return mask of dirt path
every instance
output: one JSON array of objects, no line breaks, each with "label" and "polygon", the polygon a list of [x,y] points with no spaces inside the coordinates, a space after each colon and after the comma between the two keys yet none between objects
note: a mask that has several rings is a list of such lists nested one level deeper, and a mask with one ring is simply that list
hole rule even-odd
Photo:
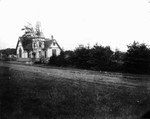
[{"label": "dirt path", "polygon": [[128,75],[113,73],[102,73],[90,71],[84,70],[80,70],[76,69],[76,70],[67,69],[49,68],[45,68],[34,66],[23,65],[17,64],[8,63],[4,62],[0,62],[0,66],[4,66],[9,67],[10,70],[18,70],[23,72],[24,71],[36,73],[40,74],[44,76],[48,77],[52,76],[58,78],[63,78],[71,80],[77,80],[90,82],[100,84],[111,84],[119,86],[135,87],[139,86],[139,87],[143,86],[147,88],[148,89],[150,89],[150,76],[144,75]]}]

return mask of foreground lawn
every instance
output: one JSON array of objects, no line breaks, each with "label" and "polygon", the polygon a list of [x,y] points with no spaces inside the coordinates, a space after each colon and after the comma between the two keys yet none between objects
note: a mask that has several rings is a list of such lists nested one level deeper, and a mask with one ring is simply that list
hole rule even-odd
[{"label": "foreground lawn", "polygon": [[[67,78],[57,77],[52,75],[48,75],[48,76],[43,73],[35,72],[28,71],[10,69],[9,67],[2,67],[1,65],[0,70],[0,113],[1,119],[102,119],[116,118],[119,119],[135,119],[139,118],[146,112],[150,109],[150,92],[146,85],[131,86],[123,85],[116,85],[113,83],[103,83],[90,82],[83,80],[72,80]],[[136,82],[135,80],[132,82]]]}]

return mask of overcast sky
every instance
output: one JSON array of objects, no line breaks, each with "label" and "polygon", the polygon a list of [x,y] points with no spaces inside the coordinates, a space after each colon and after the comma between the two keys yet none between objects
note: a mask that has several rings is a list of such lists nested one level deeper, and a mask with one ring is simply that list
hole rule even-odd
[{"label": "overcast sky", "polygon": [[0,49],[5,48],[15,48],[18,40],[19,36],[23,35],[23,31],[21,30],[25,24],[26,26],[29,21],[35,28],[36,21],[40,21],[42,26],[43,32],[46,37],[50,37],[52,34],[60,45],[62,47],[66,50],[70,50],[74,49],[80,44],[88,45],[88,42],[92,46],[97,43],[105,46],[109,45],[113,50],[116,48],[120,49],[122,51],[127,51],[127,45],[135,40],[141,43],[143,42],[150,45],[150,4],[148,0],[0,0]]}]

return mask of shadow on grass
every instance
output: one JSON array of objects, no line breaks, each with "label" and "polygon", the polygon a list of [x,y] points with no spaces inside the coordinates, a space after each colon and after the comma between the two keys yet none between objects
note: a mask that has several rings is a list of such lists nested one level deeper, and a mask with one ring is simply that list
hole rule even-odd
[{"label": "shadow on grass", "polygon": [[32,74],[33,76],[29,77],[31,79],[24,79],[20,80],[21,77],[17,74],[14,75],[18,75],[18,80],[15,76],[15,79],[13,75],[8,68],[4,67],[0,67],[1,72],[0,75],[0,105],[1,103],[0,110],[1,118],[4,119],[18,119],[29,118],[27,119],[34,118],[44,119],[63,118],[78,117],[93,116],[94,114],[96,104],[94,98],[95,94],[94,96],[92,89],[88,90],[85,89],[87,88],[83,88],[65,83],[53,80],[47,81],[36,78],[36,80],[32,80],[34,74]]},{"label": "shadow on grass", "polygon": [[8,117],[13,114],[11,113],[14,112],[14,111],[16,107],[17,102],[20,96],[19,86],[18,88],[17,85],[11,80],[9,70],[7,67],[0,67],[0,113],[1,119],[7,119],[7,117]]},{"label": "shadow on grass", "polygon": [[92,84],[88,83],[69,80],[62,79],[58,79],[53,77],[49,77],[49,80],[44,80],[42,76],[35,73],[15,71],[11,71],[5,67],[0,67],[0,109],[1,119],[61,119],[82,119],[115,118],[119,117],[122,118],[131,118],[129,119],[140,117],[140,115],[144,113],[146,109],[148,109],[150,105],[150,97],[149,93],[146,88],[141,87],[133,89],[128,88],[124,87],[115,87],[107,85],[102,85]]}]

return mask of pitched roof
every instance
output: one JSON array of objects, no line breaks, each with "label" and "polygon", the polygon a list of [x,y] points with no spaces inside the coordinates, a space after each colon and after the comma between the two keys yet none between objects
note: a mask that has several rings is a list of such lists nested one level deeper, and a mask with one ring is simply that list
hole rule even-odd
[{"label": "pitched roof", "polygon": [[32,44],[33,40],[32,39],[34,38],[28,37],[19,37],[18,42],[16,48],[16,50],[19,44],[19,42],[21,42],[23,49],[29,51],[34,50],[32,48]]},{"label": "pitched roof", "polygon": [[34,50],[32,48],[32,44],[33,40],[32,39],[34,38],[28,37],[21,37],[21,40],[20,40],[24,49],[25,50],[29,51]]},{"label": "pitched roof", "polygon": [[44,43],[44,50],[46,50],[51,46],[54,41],[55,41],[55,42],[61,51],[62,49],[61,48],[55,39],[51,39],[42,37],[19,37],[18,42],[16,48],[16,50],[19,44],[19,42],[21,42],[23,49],[28,51],[32,51],[33,50],[32,45],[33,39],[39,38],[45,40],[43,41]]},{"label": "pitched roof", "polygon": [[53,42],[53,40],[48,40],[44,41],[44,47],[45,51],[48,47],[50,47]]},{"label": "pitched roof", "polygon": [[51,40],[49,39],[44,41],[44,47],[45,45],[44,50],[45,50],[51,46],[53,42],[55,42],[61,51],[62,49],[61,48],[55,39]]}]

